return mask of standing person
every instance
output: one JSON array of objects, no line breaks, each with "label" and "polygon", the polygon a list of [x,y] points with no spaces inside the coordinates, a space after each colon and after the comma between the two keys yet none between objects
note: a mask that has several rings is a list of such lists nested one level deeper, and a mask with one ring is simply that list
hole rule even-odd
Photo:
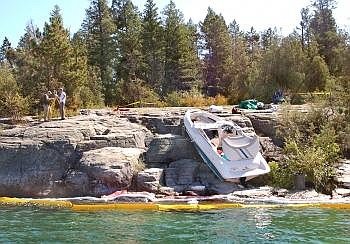
[{"label": "standing person", "polygon": [[56,98],[52,97],[52,93],[50,90],[42,95],[41,101],[44,111],[44,121],[49,121],[51,118],[51,107],[52,103],[55,99]]},{"label": "standing person", "polygon": [[65,111],[64,109],[66,101],[66,94],[63,89],[62,87],[61,89],[60,87],[58,96],[59,100],[59,108],[61,119],[62,120],[66,119],[65,118]]},{"label": "standing person", "polygon": [[43,93],[41,97],[40,102],[41,103],[43,107],[44,117],[44,121],[48,121],[49,113],[49,96],[48,92],[44,92],[46,93]]}]

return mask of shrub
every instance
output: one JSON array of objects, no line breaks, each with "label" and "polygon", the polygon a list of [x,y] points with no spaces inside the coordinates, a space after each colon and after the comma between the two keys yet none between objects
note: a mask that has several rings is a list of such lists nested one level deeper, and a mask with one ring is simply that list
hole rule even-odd
[{"label": "shrub", "polygon": [[139,79],[138,79],[127,82],[121,79],[117,84],[116,88],[117,96],[117,103],[120,105],[124,105],[129,104],[135,102],[148,103],[152,103],[156,104],[158,103],[160,99],[157,93],[153,90],[143,81]]},{"label": "shrub", "polygon": [[329,192],[335,172],[335,165],[339,158],[340,149],[338,144],[336,142],[336,135],[334,130],[330,128],[323,128],[319,134],[314,134],[307,143],[302,143],[296,139],[288,138],[285,145],[285,152],[287,156],[287,162],[291,174],[305,174],[314,185],[316,190],[322,192]]},{"label": "shrub", "polygon": [[11,118],[14,122],[19,121],[20,121],[22,117],[28,110],[28,106],[27,99],[24,98],[17,93],[13,94],[11,94],[3,97],[0,101],[0,113],[1,115],[11,117]]},{"label": "shrub", "polygon": [[19,94],[19,89],[16,80],[15,80],[11,71],[7,66],[0,66],[0,92],[1,90],[0,97],[0,116],[10,116],[14,120],[18,121],[28,110],[28,101]]},{"label": "shrub", "polygon": [[77,89],[76,98],[77,99],[75,99],[78,106],[78,107],[82,108],[101,107],[103,103],[103,99],[101,94],[98,92],[97,94],[95,93],[89,88],[85,86],[82,86]]},{"label": "shrub", "polygon": [[183,103],[183,93],[178,91],[175,91],[170,93],[165,97],[165,101],[168,106],[173,106],[175,107],[184,106]]},{"label": "shrub", "polygon": [[211,104],[218,105],[227,105],[228,103],[228,99],[224,96],[220,95],[216,95],[218,96],[212,97],[207,98],[207,104],[205,105],[213,105]]},{"label": "shrub", "polygon": [[185,92],[182,99],[184,107],[185,106],[194,107],[198,107],[205,106],[207,105],[207,101],[203,95],[197,92],[189,91],[191,92]]},{"label": "shrub", "polygon": [[218,105],[226,105],[228,102],[227,98],[221,95],[218,95],[214,97],[207,97],[207,98],[202,94],[199,92],[195,90],[190,90],[192,91],[175,91],[170,93],[166,96],[165,101],[166,102],[168,106],[176,106],[195,107],[199,107],[213,105],[213,104]]},{"label": "shrub", "polygon": [[285,141],[284,150],[287,157],[286,162],[285,162],[291,175],[300,174],[305,174],[307,178],[314,186],[316,190],[321,192],[330,193],[334,187],[333,185],[333,178],[335,174],[335,166],[340,156],[341,151],[337,142],[338,136],[337,131],[332,123],[327,109],[312,109],[307,113],[285,112],[282,118],[279,134],[284,136]]},{"label": "shrub", "polygon": [[269,163],[270,168],[269,179],[269,184],[275,187],[279,187],[288,189],[292,188],[293,184],[293,176],[290,171],[288,167],[281,165],[278,163],[274,161]]}]

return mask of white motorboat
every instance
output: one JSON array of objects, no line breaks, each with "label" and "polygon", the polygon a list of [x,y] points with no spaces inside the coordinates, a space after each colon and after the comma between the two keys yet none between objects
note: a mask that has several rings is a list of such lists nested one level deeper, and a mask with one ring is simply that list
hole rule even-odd
[{"label": "white motorboat", "polygon": [[221,180],[235,182],[244,182],[260,175],[268,173],[270,169],[266,161],[260,153],[260,144],[256,133],[249,134],[244,132],[241,127],[231,121],[226,120],[216,115],[202,110],[194,109],[189,109],[184,116],[184,125],[189,136],[194,143],[197,150],[204,161],[209,167]]}]

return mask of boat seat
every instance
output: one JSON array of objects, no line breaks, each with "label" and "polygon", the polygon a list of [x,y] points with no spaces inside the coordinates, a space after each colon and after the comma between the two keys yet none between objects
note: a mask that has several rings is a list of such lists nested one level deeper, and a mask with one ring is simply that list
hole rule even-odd
[{"label": "boat seat", "polygon": [[259,143],[257,136],[249,137],[243,135],[241,136],[228,136],[222,139],[222,143],[221,141],[223,151],[227,158],[231,160],[236,160],[254,158],[257,154],[259,151],[260,146]]},{"label": "boat seat", "polygon": [[258,139],[256,135],[250,137],[243,135],[238,135],[236,136],[232,135],[228,135],[223,138],[223,139],[230,147],[237,148],[248,147],[257,142],[258,142]]}]

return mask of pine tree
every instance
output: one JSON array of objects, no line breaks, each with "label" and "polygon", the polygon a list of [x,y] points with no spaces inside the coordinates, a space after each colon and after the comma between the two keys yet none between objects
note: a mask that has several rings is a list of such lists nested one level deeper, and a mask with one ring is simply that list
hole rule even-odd
[{"label": "pine tree", "polygon": [[117,68],[118,79],[122,79],[126,81],[130,81],[136,77],[140,78],[142,73],[142,54],[141,31],[141,21],[136,8],[130,0],[126,1],[124,6],[120,9],[121,13],[114,13],[114,16],[118,15],[122,19],[124,24],[123,27],[120,22],[117,31],[117,47],[119,54]]},{"label": "pine tree", "polygon": [[219,93],[228,95],[228,87],[232,85],[232,77],[230,77],[230,71],[233,64],[231,39],[228,28],[222,15],[218,15],[209,7],[207,14],[201,26],[201,29],[204,46],[203,54],[204,52],[204,74],[206,85],[208,88],[208,95],[215,95]]},{"label": "pine tree", "polygon": [[301,28],[301,41],[303,49],[304,50],[305,50],[305,46],[308,48],[311,40],[310,25],[311,17],[309,8],[303,8],[301,11],[301,20],[300,24]]},{"label": "pine tree", "polygon": [[331,73],[334,74],[339,73],[341,68],[338,62],[338,55],[337,50],[342,41],[340,36],[338,34],[335,20],[333,16],[333,11],[331,10],[335,9],[336,0],[315,0],[312,4],[315,10],[314,15],[311,19],[310,24],[310,28],[317,43],[318,43],[319,47],[320,56],[324,57],[325,61],[327,64]]},{"label": "pine tree", "polygon": [[93,67],[88,65],[88,53],[85,41],[81,32],[75,33],[71,42],[72,46],[73,53],[72,68],[75,72],[75,79],[78,86],[76,92],[77,104],[81,107],[85,107],[98,106],[103,104],[102,84],[100,78],[97,67]]},{"label": "pine tree", "polygon": [[1,89],[0,98],[0,116],[9,116],[13,118],[11,119],[18,120],[26,112],[27,108],[27,101],[21,96],[19,92],[19,88],[17,83],[10,68],[9,68],[7,64],[2,64],[0,67],[0,91]]},{"label": "pine tree", "polygon": [[86,11],[86,17],[82,25],[82,30],[87,45],[88,55],[88,62],[90,66],[95,66],[99,68],[100,80],[102,81],[105,103],[109,105],[115,103],[115,83],[113,79],[113,60],[115,57],[115,47],[113,37],[116,28],[112,16],[111,11],[107,4],[107,0],[91,0],[90,6]]},{"label": "pine tree", "polygon": [[144,68],[144,72],[143,79],[155,90],[160,94],[161,92],[160,87],[164,80],[164,47],[163,32],[161,24],[160,18],[157,11],[158,9],[153,1],[154,0],[147,0],[145,6],[142,17],[142,49],[145,67]]},{"label": "pine tree", "polygon": [[314,56],[312,60],[310,60],[307,67],[306,82],[305,81],[308,91],[322,91],[325,89],[327,81],[329,78],[329,72],[328,67],[323,58],[319,56]]},{"label": "pine tree", "polygon": [[257,32],[252,26],[249,31],[246,33],[247,49],[247,50],[250,55],[250,62],[253,63],[258,55],[259,55],[259,48],[260,40],[260,36]]},{"label": "pine tree", "polygon": [[199,36],[197,30],[197,25],[194,24],[190,18],[187,24],[183,26],[184,36],[180,44],[181,50],[181,56],[180,63],[181,71],[180,75],[181,81],[180,90],[190,91],[188,90],[200,91],[202,88],[201,74],[199,68],[198,45],[199,40]]},{"label": "pine tree", "polygon": [[4,64],[4,63],[9,61],[8,58],[8,53],[10,49],[11,51],[11,44],[7,38],[6,36],[3,41],[3,43],[1,47],[0,48],[0,64]]},{"label": "pine tree", "polygon": [[174,2],[172,0],[165,8],[163,12],[164,16],[164,29],[165,61],[165,80],[162,89],[165,94],[178,90],[187,91],[197,86],[199,74],[198,67],[198,63],[196,43],[194,30],[197,29],[192,24],[184,25],[183,15],[176,7]]},{"label": "pine tree", "polygon": [[247,83],[249,74],[249,56],[246,49],[246,41],[244,32],[240,30],[239,24],[235,20],[229,24],[229,31],[232,42],[232,57],[234,61],[231,68],[230,74],[231,78],[231,82],[227,89],[229,96],[230,101],[234,103],[248,96],[249,88]]},{"label": "pine tree", "polygon": [[261,46],[264,51],[268,50],[275,42],[277,38],[277,31],[276,29],[268,28],[268,29],[262,32],[261,35]]},{"label": "pine tree", "polygon": [[15,70],[17,82],[18,82],[22,94],[27,97],[31,104],[30,103],[32,113],[37,105],[35,101],[39,102],[40,94],[46,89],[44,84],[42,83],[46,67],[42,61],[42,56],[40,46],[42,39],[42,34],[38,28],[31,23],[26,26],[26,32],[20,39],[16,52],[15,64],[16,68]]},{"label": "pine tree", "polygon": [[73,56],[69,33],[63,26],[63,20],[58,6],[56,5],[51,13],[50,22],[45,24],[43,34],[43,38],[40,44],[41,60],[44,68],[42,71],[43,76],[41,80],[47,89],[51,90],[56,89],[63,85],[68,94],[68,96],[73,95],[76,88],[76,82],[71,65]]},{"label": "pine tree", "polygon": [[306,58],[305,54],[302,49],[302,45],[299,40],[299,37],[291,35],[283,39],[280,47],[278,50],[278,58],[276,61],[277,69],[275,75],[275,80],[278,85],[278,88],[282,88],[284,90],[289,90],[293,92],[298,92],[299,88],[304,85],[305,75],[305,68]]},{"label": "pine tree", "polygon": [[126,4],[129,0],[113,0],[111,8],[113,19],[117,29],[121,29],[125,27],[126,25],[125,21],[126,23],[125,16],[123,10]]},{"label": "pine tree", "polygon": [[164,72],[165,77],[164,84],[162,84],[161,88],[164,94],[177,90],[180,83],[180,79],[179,75],[180,71],[179,62],[180,57],[179,46],[181,35],[180,26],[183,22],[183,16],[181,12],[177,9],[175,4],[172,0],[163,10],[164,19],[164,32],[165,62],[165,68]]},{"label": "pine tree", "polygon": [[133,88],[140,85],[145,86],[143,78],[143,71],[145,66],[143,62],[142,42],[141,38],[142,28],[141,20],[137,9],[130,0],[124,1],[126,2],[116,1],[112,2],[117,5],[112,5],[114,19],[118,27],[117,32],[116,39],[118,54],[115,67],[117,83],[117,100],[119,104],[135,102],[133,99],[141,99],[141,96],[135,96],[135,89]]}]

